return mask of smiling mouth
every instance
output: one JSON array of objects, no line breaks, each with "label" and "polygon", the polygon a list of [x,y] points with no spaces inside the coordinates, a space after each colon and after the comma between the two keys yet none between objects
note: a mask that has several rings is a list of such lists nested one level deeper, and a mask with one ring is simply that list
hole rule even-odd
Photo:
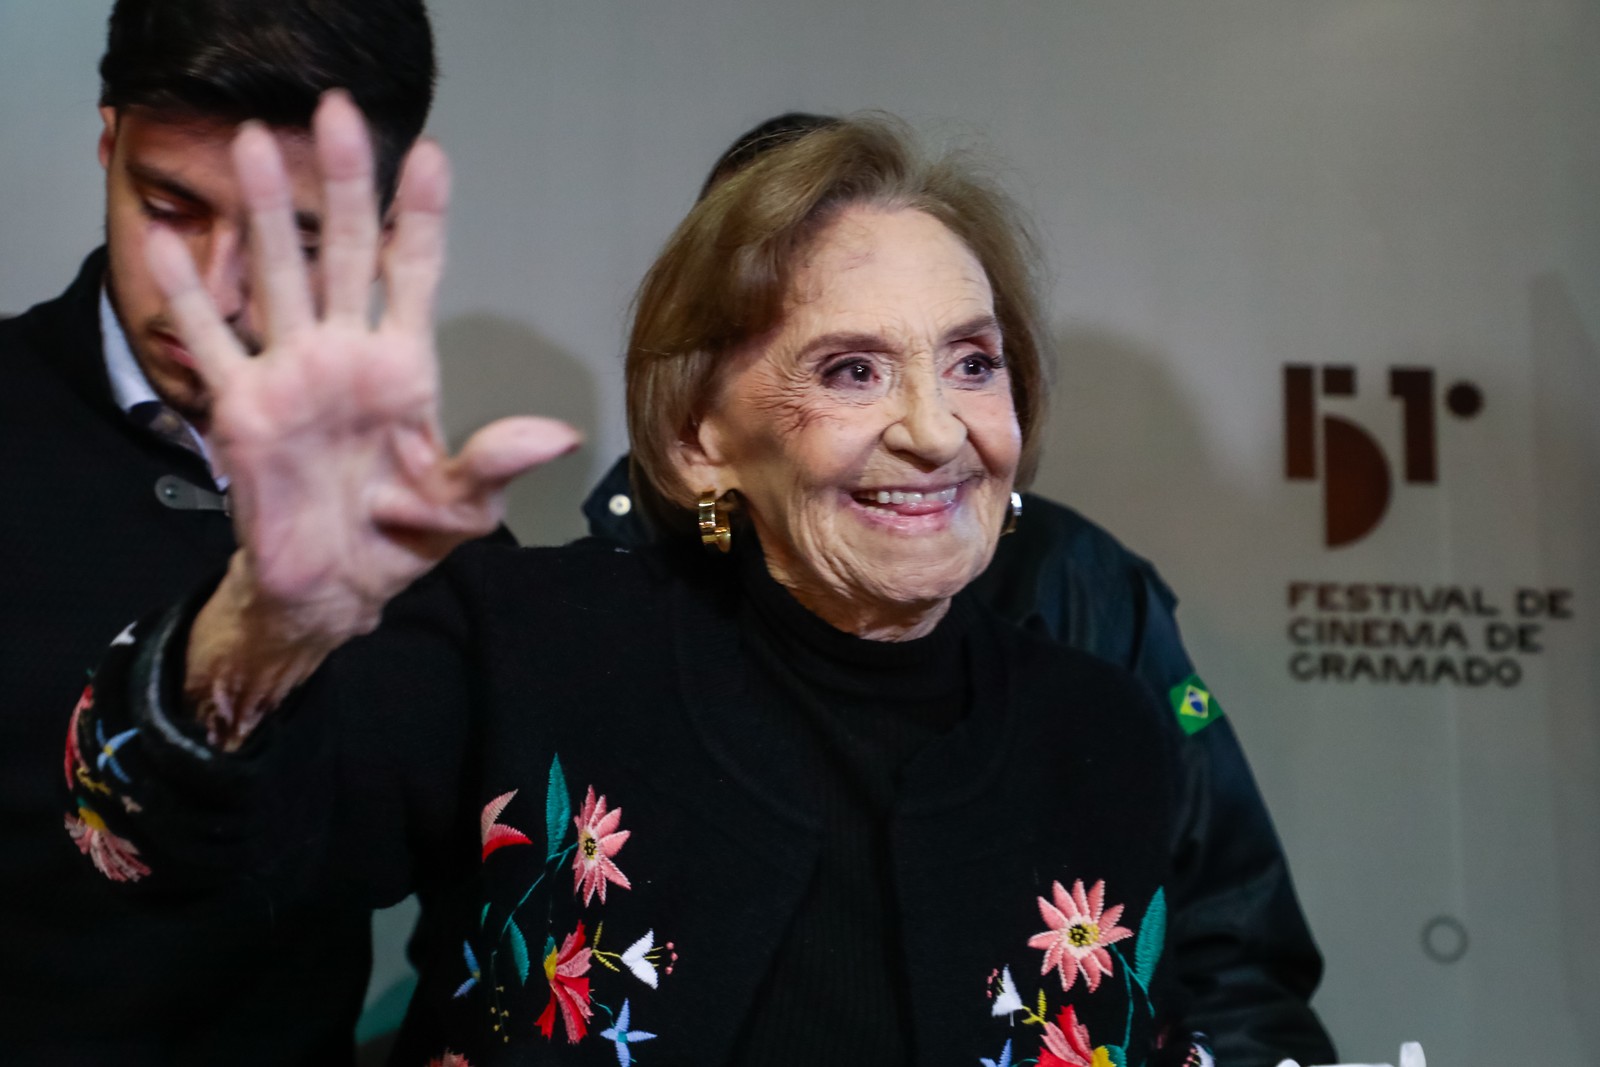
[{"label": "smiling mouth", "polygon": [[947,505],[956,501],[959,486],[951,486],[944,489],[935,491],[915,491],[887,490],[867,491],[853,494],[855,499],[862,504],[883,506],[918,505]]},{"label": "smiling mouth", "polygon": [[953,511],[961,497],[961,483],[934,490],[917,490],[884,488],[859,490],[850,494],[852,501],[862,508],[866,514],[901,519],[946,515]]}]

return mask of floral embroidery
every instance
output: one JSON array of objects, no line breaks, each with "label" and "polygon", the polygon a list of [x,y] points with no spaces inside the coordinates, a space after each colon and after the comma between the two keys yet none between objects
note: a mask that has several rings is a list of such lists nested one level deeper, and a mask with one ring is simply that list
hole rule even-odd
[{"label": "floral embroidery", "polygon": [[469,942],[463,941],[463,954],[469,977],[461,984],[453,994],[453,998],[460,998],[466,995],[481,979],[481,969]]},{"label": "floral embroidery", "polygon": [[[991,971],[987,982],[991,1016],[1008,1020],[1042,1028],[1042,1044],[1038,1058],[1021,1061],[1043,1067],[1122,1067],[1143,1061],[1137,1056],[1130,1060],[1136,1017],[1154,1026],[1156,1011],[1150,991],[1165,943],[1166,909],[1164,889],[1156,888],[1136,932],[1119,925],[1125,905],[1105,906],[1105,880],[1096,881],[1088,890],[1080,878],[1069,893],[1058,880],[1052,883],[1053,902],[1036,896],[1037,909],[1051,928],[1028,939],[1028,946],[1046,952],[1040,976],[1045,977],[1056,970],[1064,992],[1073,988],[1082,973],[1084,995],[1094,994],[1104,983],[1104,979],[1120,971],[1127,995],[1125,1023],[1120,1043],[1094,1047],[1072,1004],[1062,1007],[1052,1022],[1046,989],[1040,987],[1033,1005],[1024,999],[1008,965]],[[1125,955],[1119,942],[1135,937],[1131,957]]]},{"label": "floral embroidery", "polygon": [[1074,1008],[1070,1005],[1059,1011],[1057,1023],[1044,1023],[1043,1045],[1039,1051],[1038,1067],[1113,1067],[1114,1061],[1108,1047],[1092,1047],[1086,1027],[1077,1022]]},{"label": "floral embroidery", "polygon": [[131,728],[116,735],[108,741],[104,738],[103,723],[96,721],[95,726],[96,741],[100,744],[100,750],[96,762],[97,769],[103,771],[109,767],[117,779],[126,784],[131,783],[129,778],[116,759],[116,752],[139,732],[137,727]]},{"label": "floral embroidery", "polygon": [[88,856],[99,871],[110,880],[118,882],[136,881],[152,872],[139,858],[139,850],[133,844],[111,832],[102,818],[80,799],[78,803],[78,815],[64,815],[65,826],[82,853]]},{"label": "floral embroidery", "polygon": [[543,966],[550,989],[551,999],[535,1023],[546,1038],[552,1037],[557,1008],[559,1007],[568,1043],[575,1043],[587,1034],[587,1022],[591,1017],[589,979],[583,976],[590,970],[591,949],[584,947],[584,927],[580,920],[574,932],[566,937],[558,952],[552,943],[548,946]]},{"label": "floral embroidery", "polygon": [[615,1051],[620,1067],[630,1067],[632,1060],[631,1044],[652,1040],[657,1035],[641,1030],[630,1030],[630,1002],[626,999],[612,1027],[601,1032],[601,1037],[613,1042]]},{"label": "floral embroidery", "polygon": [[606,900],[606,883],[617,884],[625,889],[632,889],[629,880],[612,860],[630,836],[630,831],[618,830],[622,812],[620,807],[608,812],[604,794],[597,799],[591,784],[582,808],[574,823],[578,831],[578,846],[573,863],[575,895],[581,892],[587,908],[597,891],[602,905]]},{"label": "floral embroidery", "polygon": [[[991,1016],[1009,1016],[1015,1012],[1025,1010],[1025,1006],[1022,1001],[1008,965],[999,974],[999,990],[990,994],[994,1002],[991,1008]],[[996,976],[991,974],[991,985]]]},{"label": "floral embroidery", "polygon": [[[592,945],[593,958],[612,971],[628,970],[639,980],[654,989],[658,987],[659,979],[657,967],[670,976],[679,957],[671,940],[660,947],[654,946],[654,931],[650,930],[620,954],[601,950],[599,946],[603,930],[603,922],[596,932]],[[666,958],[665,966],[661,962],[664,954]]]},{"label": "floral embroidery", "polygon": [[439,1056],[429,1060],[425,1067],[471,1067],[470,1061],[463,1055],[447,1050]]},{"label": "floral embroidery", "polygon": [[486,861],[490,854],[505,846],[531,843],[529,838],[522,832],[512,827],[499,823],[498,819],[503,810],[516,795],[516,789],[496,797],[485,805],[480,816],[480,827],[482,843],[482,859]]},{"label": "floral embroidery", "polygon": [[[461,945],[466,976],[454,994],[459,998],[480,990],[495,1033],[506,1043],[527,1024],[516,1022],[511,977],[523,988],[543,970],[547,997],[534,1025],[546,1039],[554,1039],[558,1017],[566,1042],[575,1044],[589,1035],[599,1011],[611,1024],[602,1036],[613,1044],[621,1063],[632,1063],[628,1043],[652,1039],[655,1035],[629,1026],[630,1001],[625,997],[621,1011],[595,997],[593,963],[619,975],[626,973],[654,990],[664,974],[670,975],[679,956],[671,940],[660,946],[651,928],[620,952],[601,950],[602,922],[594,928],[592,942],[582,921],[558,943],[548,889],[542,901],[534,895],[569,866],[574,874],[573,894],[581,907],[605,906],[609,884],[631,889],[631,884],[614,859],[632,833],[619,828],[623,811],[589,785],[576,817],[564,769],[558,756],[551,761],[545,794],[543,862],[516,900],[485,902],[479,916],[480,935]],[[481,809],[480,828],[484,858],[505,846],[537,844],[526,833],[500,820],[519,793],[513,790],[495,797]],[[542,957],[529,951],[540,925],[545,935]],[[488,952],[480,967],[478,952]]]},{"label": "floral embroidery", "polygon": [[1063,991],[1070,990],[1081,971],[1091,993],[1097,990],[1103,977],[1112,973],[1113,965],[1106,947],[1131,936],[1133,931],[1115,924],[1125,910],[1121,903],[1104,909],[1104,880],[1097,881],[1086,895],[1083,880],[1075,881],[1070,897],[1058,880],[1052,884],[1053,905],[1042,897],[1037,898],[1040,914],[1051,929],[1031,937],[1028,946],[1046,950],[1041,975],[1058,969]]},{"label": "floral embroidery", "polygon": [[67,785],[70,789],[74,785],[77,769],[83,765],[78,742],[78,727],[82,712],[92,709],[94,705],[94,692],[92,683],[85,687],[71,713],[65,746],[64,771]]}]

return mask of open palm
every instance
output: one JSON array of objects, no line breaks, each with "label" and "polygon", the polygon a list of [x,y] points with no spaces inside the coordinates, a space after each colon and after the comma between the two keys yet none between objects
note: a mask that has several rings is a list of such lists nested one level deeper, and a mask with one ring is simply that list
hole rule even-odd
[{"label": "open palm", "polygon": [[[264,325],[265,349],[251,357],[216,311],[183,244],[173,234],[154,233],[148,245],[151,268],[214,399],[209,438],[230,485],[240,550],[229,572],[233,602],[267,615],[278,638],[329,647],[375,626],[383,604],[463,541],[490,532],[501,519],[503,488],[516,475],[576,446],[577,434],[560,422],[528,417],[501,420],[479,431],[452,457],[443,444],[438,421],[438,371],[433,339],[433,302],[442,267],[449,168],[440,148],[420,143],[405,162],[391,238],[381,239],[369,141],[361,115],[345,95],[331,92],[318,109],[313,128],[324,187],[321,308],[314,299],[296,231],[288,181],[275,141],[264,128],[247,123],[234,142],[234,162],[250,214],[253,288]],[[381,316],[371,317],[372,280],[381,272],[385,295]]]}]

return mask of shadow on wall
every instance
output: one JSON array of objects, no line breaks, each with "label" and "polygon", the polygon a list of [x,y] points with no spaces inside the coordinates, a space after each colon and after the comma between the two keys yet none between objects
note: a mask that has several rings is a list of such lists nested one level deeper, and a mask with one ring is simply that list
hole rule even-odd
[{"label": "shadow on wall", "polygon": [[[592,440],[598,417],[597,389],[591,370],[576,357],[553,344],[524,323],[483,313],[454,317],[440,326],[438,341],[441,366],[445,429],[453,449],[486,422],[509,415],[534,414],[566,420]],[[507,522],[520,541],[531,545],[564,543],[586,533],[580,508],[594,474],[612,457],[593,457],[580,452],[521,478],[509,490]]]},{"label": "shadow on wall", "polygon": [[[1269,551],[1272,543],[1292,544],[1300,531],[1275,528],[1279,521],[1267,506],[1230,478],[1214,450],[1203,412],[1170,373],[1171,357],[1142,342],[1078,323],[1058,330],[1054,336],[1058,362],[1044,472],[1035,488],[1080,510],[1132,541],[1130,547],[1150,557],[1162,571],[1202,572],[1216,553],[1236,547],[1239,530],[1247,530]],[[1276,404],[1276,366],[1263,376],[1261,402]],[[1256,403],[1258,398],[1241,396],[1241,403]]]},{"label": "shadow on wall", "polygon": [[[1575,603],[1580,619],[1594,612],[1600,587],[1600,430],[1592,403],[1600,394],[1600,350],[1583,322],[1564,279],[1546,274],[1532,282],[1529,307],[1535,395],[1536,468],[1539,480],[1542,564],[1546,574],[1576,578]],[[1595,695],[1600,689],[1600,629],[1589,624],[1591,647],[1568,660],[1568,669],[1551,673],[1548,705],[1559,867],[1561,909],[1566,930],[1564,965],[1571,1017],[1592,1056],[1600,1058],[1600,1017],[1592,1009],[1600,994],[1600,961],[1593,949],[1600,941],[1600,922],[1593,907],[1600,894],[1600,722],[1595,718]]]}]

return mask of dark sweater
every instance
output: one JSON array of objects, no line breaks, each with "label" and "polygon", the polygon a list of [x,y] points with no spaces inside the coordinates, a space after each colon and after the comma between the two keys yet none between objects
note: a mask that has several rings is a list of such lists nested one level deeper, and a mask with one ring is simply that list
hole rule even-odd
[{"label": "dark sweater", "polygon": [[[448,1048],[483,1063],[606,1063],[626,1038],[652,1063],[728,1063],[816,874],[827,831],[806,773],[817,753],[816,731],[757,702],[740,639],[741,586],[734,566],[697,555],[578,546],[560,550],[465,550],[393,604],[378,632],[348,645],[235,757],[206,752],[169,707],[186,614],[136,631],[136,645],[112,648],[75,731],[79,762],[92,767],[93,736],[138,730],[117,753],[126,778],[81,774],[77,798],[103,812],[109,851],[133,842],[152,871],[137,886],[153,897],[251,881],[287,907],[308,898],[382,903],[417,885],[429,920],[418,991],[402,1035],[398,1063],[420,1064]],[[1175,826],[1175,751],[1161,713],[1142,687],[1117,670],[989,621],[970,627],[972,707],[959,723],[923,747],[902,769],[885,840],[907,984],[911,1061],[969,1065],[1077,1040],[1122,1050],[1129,1065],[1182,1054],[1187,1025],[1162,961]],[[355,707],[381,709],[389,725],[378,731]]]},{"label": "dark sweater", "polygon": [[776,714],[797,714],[816,736],[807,774],[813,789],[808,799],[823,815],[817,867],[756,999],[736,1062],[801,1066],[854,1059],[888,1067],[908,1063],[911,1036],[909,986],[894,899],[889,826],[902,770],[916,754],[957,725],[968,703],[964,610],[947,613],[931,634],[906,642],[867,641],[837,630],[804,608],[768,574],[752,531],[746,531],[737,554],[745,594],[741,609],[741,647],[754,669],[749,673],[754,702]]}]

